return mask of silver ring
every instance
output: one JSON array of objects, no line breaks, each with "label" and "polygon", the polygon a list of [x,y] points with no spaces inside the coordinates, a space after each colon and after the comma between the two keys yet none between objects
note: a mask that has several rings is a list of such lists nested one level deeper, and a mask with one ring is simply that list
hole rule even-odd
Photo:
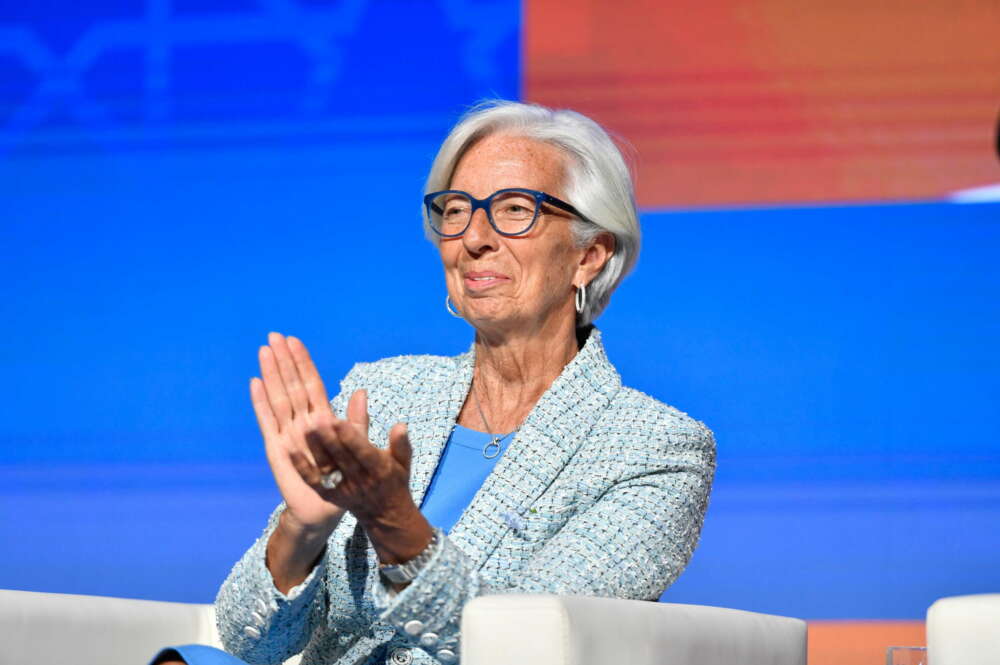
[{"label": "silver ring", "polygon": [[326,489],[331,490],[335,489],[343,479],[343,473],[339,470],[335,470],[327,474],[323,474],[320,479],[321,486]]}]

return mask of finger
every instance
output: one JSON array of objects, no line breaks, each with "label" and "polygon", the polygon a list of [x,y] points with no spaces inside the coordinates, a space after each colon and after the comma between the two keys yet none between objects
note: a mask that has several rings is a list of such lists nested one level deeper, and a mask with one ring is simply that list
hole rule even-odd
[{"label": "finger", "polygon": [[261,346],[259,352],[259,359],[263,383],[267,398],[280,432],[284,429],[291,419],[292,415],[292,407],[279,372],[273,350],[267,346]]},{"label": "finger", "polygon": [[396,423],[389,432],[389,451],[393,458],[409,473],[412,457],[412,447],[409,440],[407,426],[405,423]]},{"label": "finger", "polygon": [[329,410],[329,399],[322,380],[305,345],[297,337],[289,336],[286,341],[305,389],[310,410]]},{"label": "finger", "polygon": [[347,420],[359,427],[361,431],[367,439],[369,431],[368,398],[367,391],[363,389],[359,389],[353,393],[349,401],[347,409]]},{"label": "finger", "polygon": [[342,433],[348,433],[353,426],[343,421],[334,421],[325,427],[319,440],[325,451],[333,460],[334,465],[343,472],[346,478],[350,478],[360,482],[367,473],[365,467],[361,464],[352,451],[345,443],[342,438]]},{"label": "finger", "polygon": [[[278,427],[266,395],[265,388],[261,379],[254,377],[250,383],[251,398],[261,431],[264,436],[266,455],[276,481],[280,487],[285,487],[283,480],[301,476],[302,472],[292,463],[291,455],[284,450],[279,439]],[[312,463],[305,454],[297,453],[308,465]]]},{"label": "finger", "polygon": [[250,392],[251,400],[257,419],[258,425],[265,439],[272,438],[279,433],[279,428],[267,397],[264,385],[260,378],[253,377],[250,382]]},{"label": "finger", "polygon": [[370,474],[378,474],[382,470],[384,462],[383,453],[373,446],[366,435],[361,430],[360,426],[348,421],[339,421],[334,424],[342,446],[354,459],[359,466],[363,467],[364,471]]},{"label": "finger", "polygon": [[304,414],[309,412],[309,403],[307,395],[285,338],[279,333],[273,332],[268,335],[269,344],[273,351],[278,369],[293,410],[293,414]]}]

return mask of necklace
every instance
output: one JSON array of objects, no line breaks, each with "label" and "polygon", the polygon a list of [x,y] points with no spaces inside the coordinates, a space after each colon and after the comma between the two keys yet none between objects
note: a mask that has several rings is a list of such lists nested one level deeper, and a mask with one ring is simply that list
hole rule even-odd
[{"label": "necklace", "polygon": [[520,428],[520,425],[512,432],[502,436],[496,434],[492,434],[492,429],[487,421],[479,400],[476,390],[473,387],[472,391],[478,412],[488,433],[491,433],[492,437],[484,446],[482,452],[485,459],[492,459],[499,455],[501,451],[501,441],[508,436],[516,434]]}]

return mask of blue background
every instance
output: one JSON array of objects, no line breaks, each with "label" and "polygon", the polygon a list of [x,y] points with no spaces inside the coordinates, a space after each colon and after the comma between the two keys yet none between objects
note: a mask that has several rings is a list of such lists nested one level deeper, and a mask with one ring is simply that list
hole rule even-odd
[{"label": "blue background", "polygon": [[[418,209],[423,180],[438,144],[463,108],[483,97],[519,98],[520,9],[517,2],[107,1],[75,7],[48,1],[0,9],[0,317],[6,335],[0,349],[0,526],[0,587],[207,602],[278,500],[246,394],[258,347],[271,329],[303,337],[330,384],[355,362],[403,353],[457,353],[469,346],[471,330],[443,309],[444,289],[435,250],[422,236]],[[645,212],[642,259],[598,323],[624,381],[704,420],[717,433],[720,466],[701,546],[665,600],[725,606],[812,618],[919,618],[937,596],[1000,590],[1000,351],[1000,203],[899,202],[891,204]]]}]

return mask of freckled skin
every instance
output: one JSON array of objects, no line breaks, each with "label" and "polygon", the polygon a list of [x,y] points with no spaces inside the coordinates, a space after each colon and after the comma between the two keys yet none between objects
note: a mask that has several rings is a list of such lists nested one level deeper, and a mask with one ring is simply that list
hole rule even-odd
[{"label": "freckled skin", "polygon": [[[574,317],[573,297],[576,283],[585,283],[592,278],[592,269],[580,267],[587,249],[575,247],[570,229],[571,216],[549,206],[543,206],[542,213],[532,230],[526,235],[512,238],[499,235],[491,227],[483,210],[477,211],[467,232],[460,239],[442,239],[440,249],[448,291],[457,308],[477,329],[491,329],[498,333],[515,329],[523,333],[550,330],[556,321]],[[556,147],[531,139],[494,133],[470,147],[457,164],[449,188],[465,191],[478,198],[485,198],[497,190],[510,187],[521,187],[543,191],[565,200],[565,158]],[[465,272],[492,270],[506,275],[511,280],[481,291],[467,289],[464,278]]]}]

